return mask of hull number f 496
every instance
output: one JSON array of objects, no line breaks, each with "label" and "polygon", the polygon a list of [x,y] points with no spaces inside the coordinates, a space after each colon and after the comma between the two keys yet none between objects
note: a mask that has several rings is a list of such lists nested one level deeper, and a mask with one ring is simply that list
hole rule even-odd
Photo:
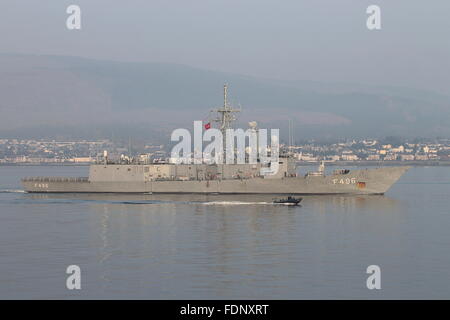
[{"label": "hull number f 496", "polygon": [[352,184],[356,184],[356,178],[345,178],[340,179],[332,179],[333,184],[348,184],[346,185]]}]

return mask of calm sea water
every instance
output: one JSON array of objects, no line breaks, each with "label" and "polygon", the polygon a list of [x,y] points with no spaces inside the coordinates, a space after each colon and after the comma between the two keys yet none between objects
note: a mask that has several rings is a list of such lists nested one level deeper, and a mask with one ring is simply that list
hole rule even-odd
[{"label": "calm sea water", "polygon": [[[450,168],[414,167],[384,196],[305,196],[301,207],[272,205],[270,196],[237,196],[77,195],[34,195],[21,192],[19,179],[25,176],[42,175],[87,176],[87,167],[30,167],[0,166],[0,298],[51,299],[108,298],[177,299],[341,299],[450,298]],[[73,264],[81,266],[81,290],[66,290],[66,267]],[[381,290],[368,290],[366,286],[366,267],[373,264],[381,266]]]}]

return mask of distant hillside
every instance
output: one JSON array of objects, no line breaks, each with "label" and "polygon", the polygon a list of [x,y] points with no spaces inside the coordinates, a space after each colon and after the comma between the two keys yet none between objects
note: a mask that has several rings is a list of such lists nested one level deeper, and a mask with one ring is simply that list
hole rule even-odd
[{"label": "distant hillside", "polygon": [[0,55],[0,136],[61,136],[97,138],[101,137],[138,135],[164,138],[175,127],[192,127],[192,120],[202,120],[207,117],[209,110],[222,104],[222,84],[229,83],[231,101],[243,107],[241,121],[256,120],[265,126],[287,127],[287,119],[294,119],[296,139],[316,137],[413,136],[450,136],[450,101],[448,97],[429,92],[402,88],[363,86],[365,85],[278,81],[197,69],[181,65],[150,63],[128,63],[92,60],[72,57],[15,55]]}]

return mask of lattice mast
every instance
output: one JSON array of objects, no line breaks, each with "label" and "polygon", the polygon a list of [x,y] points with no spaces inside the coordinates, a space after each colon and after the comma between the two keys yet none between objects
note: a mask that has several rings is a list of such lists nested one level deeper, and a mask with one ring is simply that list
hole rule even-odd
[{"label": "lattice mast", "polygon": [[222,107],[216,110],[219,115],[219,117],[213,121],[220,123],[220,129],[222,133],[224,138],[225,138],[226,134],[226,129],[232,128],[232,122],[236,120],[235,112],[236,113],[241,111],[232,107],[228,104],[227,95],[227,84],[225,84],[224,87],[224,103]]}]

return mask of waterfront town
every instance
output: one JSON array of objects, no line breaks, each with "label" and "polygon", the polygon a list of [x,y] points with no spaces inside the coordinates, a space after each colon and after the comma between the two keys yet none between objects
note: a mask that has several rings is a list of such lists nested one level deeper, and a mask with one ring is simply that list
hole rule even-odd
[{"label": "waterfront town", "polygon": [[[349,163],[363,163],[367,164],[396,163],[400,162],[414,164],[443,164],[450,163],[450,139],[440,139],[430,140],[416,139],[412,141],[395,138],[388,139],[357,139],[329,142],[320,142],[312,140],[296,143],[290,146],[282,145],[282,150],[287,151],[295,157],[299,163],[315,163],[322,161],[332,164]],[[170,155],[170,148],[164,145],[124,142],[113,142],[109,140],[87,141],[65,141],[22,139],[0,139],[0,164],[84,164],[93,163],[99,160],[106,149],[112,157],[124,158],[130,156],[137,157],[145,162],[165,161]]]}]

